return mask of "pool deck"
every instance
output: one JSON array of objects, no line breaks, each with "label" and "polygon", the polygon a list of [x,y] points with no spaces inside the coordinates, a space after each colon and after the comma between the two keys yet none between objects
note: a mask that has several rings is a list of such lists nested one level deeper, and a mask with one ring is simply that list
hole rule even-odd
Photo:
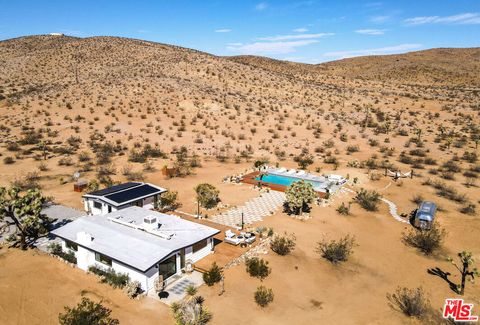
[{"label": "pool deck", "polygon": [[[258,171],[254,171],[254,172],[244,175],[242,179],[242,182],[248,184],[265,187],[272,189],[270,190],[285,192],[287,188],[287,186],[276,184],[266,182],[255,179],[257,177],[262,173]],[[327,193],[317,191],[318,197],[321,198],[325,198],[327,195]]]}]

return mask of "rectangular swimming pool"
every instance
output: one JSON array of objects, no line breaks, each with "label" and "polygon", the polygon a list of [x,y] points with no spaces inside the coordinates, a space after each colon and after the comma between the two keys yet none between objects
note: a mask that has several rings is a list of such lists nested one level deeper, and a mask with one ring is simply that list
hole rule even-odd
[{"label": "rectangular swimming pool", "polygon": [[324,182],[312,181],[313,180],[304,179],[297,177],[292,177],[284,175],[267,174],[263,174],[256,177],[255,180],[284,186],[290,186],[292,183],[303,180],[308,183],[312,184],[313,188],[317,190],[325,189],[328,185]]}]

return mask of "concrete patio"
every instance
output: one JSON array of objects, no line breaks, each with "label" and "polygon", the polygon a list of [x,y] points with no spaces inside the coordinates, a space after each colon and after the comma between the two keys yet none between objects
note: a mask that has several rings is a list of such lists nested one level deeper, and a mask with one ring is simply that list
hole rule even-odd
[{"label": "concrete patio", "polygon": [[190,285],[197,287],[201,286],[204,283],[202,273],[195,271],[191,272],[193,273],[179,275],[177,279],[172,283],[167,286],[164,291],[168,293],[168,296],[160,298],[158,294],[154,290],[150,290],[147,295],[152,298],[160,301],[168,305],[181,300],[187,295],[185,289]]},{"label": "concrete patio", "polygon": [[242,213],[243,215],[243,220],[246,225],[256,222],[262,221],[264,217],[271,215],[284,204],[285,198],[285,194],[282,192],[270,190],[269,192],[263,193],[259,196],[247,202],[242,206],[231,209],[223,213],[211,217],[210,219],[215,222],[221,224],[233,227],[238,227],[242,221]]}]

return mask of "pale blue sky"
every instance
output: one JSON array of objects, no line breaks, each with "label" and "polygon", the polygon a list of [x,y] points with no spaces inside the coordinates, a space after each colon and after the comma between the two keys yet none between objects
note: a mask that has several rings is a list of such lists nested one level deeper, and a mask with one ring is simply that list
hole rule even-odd
[{"label": "pale blue sky", "polygon": [[359,55],[400,53],[410,51],[438,47],[480,47],[480,0],[357,1],[317,1],[313,0],[283,1],[235,1],[231,0],[201,1],[172,0],[140,1],[87,0],[83,1],[44,1],[0,0],[0,40],[27,35],[58,32],[81,37],[104,35],[136,38],[188,47],[219,55],[252,54],[309,63],[321,62]]}]

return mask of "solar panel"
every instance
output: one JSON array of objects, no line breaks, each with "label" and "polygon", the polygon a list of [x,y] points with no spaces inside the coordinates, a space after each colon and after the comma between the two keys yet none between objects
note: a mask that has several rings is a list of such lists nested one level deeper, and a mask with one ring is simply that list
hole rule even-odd
[{"label": "solar panel", "polygon": [[134,182],[129,182],[117,185],[116,185],[100,190],[88,193],[88,194],[98,196],[103,196],[107,195],[130,188],[140,185],[142,183]]},{"label": "solar panel", "polygon": [[144,185],[120,192],[104,196],[108,199],[120,204],[120,203],[127,202],[133,200],[137,198],[143,197],[154,193],[160,192],[162,191],[157,188],[153,187],[147,184],[144,184]]}]

